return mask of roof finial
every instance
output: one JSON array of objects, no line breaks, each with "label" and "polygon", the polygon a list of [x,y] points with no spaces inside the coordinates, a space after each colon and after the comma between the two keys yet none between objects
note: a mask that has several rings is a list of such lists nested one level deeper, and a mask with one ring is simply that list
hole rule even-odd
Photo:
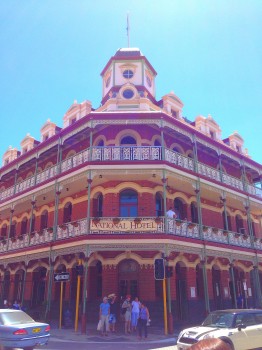
[{"label": "roof finial", "polygon": [[129,33],[130,29],[129,24],[129,13],[127,13],[127,27],[126,28],[127,32],[128,44],[128,49],[130,47],[129,38],[130,40]]}]

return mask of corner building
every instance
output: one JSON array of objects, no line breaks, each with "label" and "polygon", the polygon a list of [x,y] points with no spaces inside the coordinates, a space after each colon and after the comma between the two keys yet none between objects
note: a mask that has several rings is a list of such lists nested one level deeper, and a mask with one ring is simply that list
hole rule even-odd
[{"label": "corner building", "polygon": [[[116,293],[119,299],[129,293],[148,303],[153,321],[163,322],[163,290],[166,286],[168,322],[193,322],[201,320],[210,310],[235,307],[238,293],[244,295],[245,307],[262,307],[262,205],[262,166],[250,158],[240,135],[236,132],[222,140],[220,127],[211,116],[197,116],[193,122],[183,117],[183,103],[172,91],[157,101],[155,95],[156,71],[138,48],[118,49],[102,71],[102,100],[99,108],[94,109],[90,101],[74,102],[64,116],[62,129],[49,120],[40,129],[42,140],[38,141],[28,134],[22,141],[20,150],[10,147],[3,156],[3,165],[0,171],[0,205],[1,209],[0,232],[0,256],[1,300],[20,300],[31,310],[35,310],[42,316],[57,317],[61,285],[53,279],[58,273],[69,272],[71,280],[63,284],[63,302],[75,310],[78,279],[80,280],[79,316],[88,321],[97,316],[98,305],[105,294]],[[154,279],[154,260],[163,257],[172,270],[171,277],[164,281]],[[175,209],[178,219],[168,219],[165,214],[170,207]],[[79,264],[83,264],[83,275],[78,278],[77,268]]]}]

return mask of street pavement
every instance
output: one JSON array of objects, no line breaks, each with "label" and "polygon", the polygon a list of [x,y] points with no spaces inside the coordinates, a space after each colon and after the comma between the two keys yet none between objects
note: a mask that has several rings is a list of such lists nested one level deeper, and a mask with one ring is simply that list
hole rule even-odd
[{"label": "street pavement", "polygon": [[180,330],[175,330],[174,334],[168,335],[164,335],[164,329],[159,327],[149,326],[148,329],[148,339],[139,340],[137,333],[134,333],[126,335],[124,333],[122,324],[120,324],[121,329],[116,333],[110,333],[107,337],[100,334],[96,329],[96,324],[88,324],[86,334],[81,334],[81,326],[79,323],[79,328],[77,332],[74,331],[74,329],[64,329],[66,328],[59,329],[56,324],[51,324],[51,334],[50,341],[55,342],[75,343],[96,344],[104,344],[108,343],[113,344],[119,343],[126,344],[132,344],[137,345],[142,342],[144,344],[162,344],[163,346],[168,345],[175,345],[176,343],[177,337]]}]

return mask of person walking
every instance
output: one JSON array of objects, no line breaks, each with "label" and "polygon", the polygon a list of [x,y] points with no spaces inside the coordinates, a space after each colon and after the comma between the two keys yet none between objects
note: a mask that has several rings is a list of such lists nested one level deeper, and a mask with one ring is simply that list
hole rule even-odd
[{"label": "person walking", "polygon": [[[102,335],[108,336],[109,326],[110,305],[108,302],[108,298],[104,296],[103,301],[100,305],[99,320],[100,318],[101,324],[101,335],[104,336]],[[105,331],[104,329],[105,327]]]},{"label": "person walking", "polygon": [[131,317],[131,321],[132,331],[135,332],[137,328],[137,324],[140,310],[140,303],[138,297],[135,297],[131,304],[132,306]]},{"label": "person walking", "polygon": [[139,334],[139,340],[142,340],[142,336],[144,332],[144,338],[147,339],[148,334],[147,329],[147,325],[150,318],[149,312],[148,309],[144,303],[140,302],[140,311],[138,324]]},{"label": "person walking", "polygon": [[109,325],[110,329],[112,333],[115,333],[116,331],[115,327],[117,319],[118,303],[116,302],[116,298],[117,298],[116,294],[113,293],[108,296],[110,307]]},{"label": "person walking", "polygon": [[131,333],[131,312],[132,306],[130,301],[131,297],[130,295],[127,295],[125,300],[122,305],[122,310],[126,310],[124,311],[125,327],[125,334]]}]

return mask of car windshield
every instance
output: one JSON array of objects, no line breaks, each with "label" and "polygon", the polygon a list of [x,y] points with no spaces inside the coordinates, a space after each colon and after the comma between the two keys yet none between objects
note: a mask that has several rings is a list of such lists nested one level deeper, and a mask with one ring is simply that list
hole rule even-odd
[{"label": "car windshield", "polygon": [[202,324],[202,326],[214,327],[225,328],[232,328],[233,324],[234,316],[234,314],[220,312],[216,312],[214,313],[210,313],[207,317]]},{"label": "car windshield", "polygon": [[30,323],[35,322],[31,317],[22,311],[18,311],[16,312],[1,312],[0,315],[0,324],[5,325],[17,324],[26,323]]}]

